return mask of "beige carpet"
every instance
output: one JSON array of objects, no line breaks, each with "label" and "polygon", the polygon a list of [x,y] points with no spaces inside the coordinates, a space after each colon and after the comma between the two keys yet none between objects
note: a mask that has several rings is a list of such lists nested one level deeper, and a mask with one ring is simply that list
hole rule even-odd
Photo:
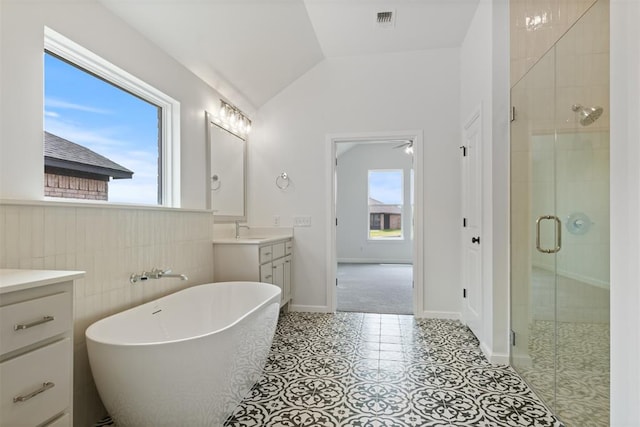
[{"label": "beige carpet", "polygon": [[337,295],[337,311],[394,314],[413,314],[412,289],[412,264],[357,264],[339,263],[337,273],[338,280]]}]

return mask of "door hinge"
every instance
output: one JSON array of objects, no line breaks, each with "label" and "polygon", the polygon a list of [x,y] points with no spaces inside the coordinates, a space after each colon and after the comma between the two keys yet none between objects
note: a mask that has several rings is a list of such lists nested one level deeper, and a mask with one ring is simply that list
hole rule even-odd
[{"label": "door hinge", "polygon": [[463,146],[458,147],[462,149],[463,157],[466,157],[467,155],[467,147],[463,145]]},{"label": "door hinge", "polygon": [[516,335],[515,331],[511,330],[510,337],[512,347],[516,345]]},{"label": "door hinge", "polygon": [[335,281],[336,283],[336,288],[338,285],[338,279],[337,277]]},{"label": "door hinge", "polygon": [[467,292],[466,288],[464,289],[463,290],[463,298],[466,298],[467,296]]},{"label": "door hinge", "polygon": [[338,220],[336,216],[335,223],[336,227],[338,224]]},{"label": "door hinge", "polygon": [[516,120],[516,110],[515,106],[512,106],[510,112],[510,121],[513,122]]},{"label": "door hinge", "polygon": [[463,218],[463,227],[467,227],[467,218]]}]

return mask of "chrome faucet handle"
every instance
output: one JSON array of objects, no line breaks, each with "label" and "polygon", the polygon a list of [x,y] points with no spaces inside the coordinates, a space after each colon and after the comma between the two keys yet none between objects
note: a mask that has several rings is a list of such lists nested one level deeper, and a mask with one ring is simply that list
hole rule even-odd
[{"label": "chrome faucet handle", "polygon": [[131,274],[130,278],[129,279],[130,283],[134,284],[139,281],[145,281],[149,279],[148,273],[147,272],[143,272],[140,274]]}]

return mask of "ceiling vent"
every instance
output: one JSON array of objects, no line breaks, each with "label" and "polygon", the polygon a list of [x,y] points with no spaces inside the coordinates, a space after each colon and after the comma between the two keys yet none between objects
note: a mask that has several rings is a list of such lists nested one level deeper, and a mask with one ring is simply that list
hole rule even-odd
[{"label": "ceiling vent", "polygon": [[377,26],[382,27],[393,27],[395,23],[395,12],[392,10],[387,10],[385,11],[381,11],[377,12],[376,17],[376,22]]}]

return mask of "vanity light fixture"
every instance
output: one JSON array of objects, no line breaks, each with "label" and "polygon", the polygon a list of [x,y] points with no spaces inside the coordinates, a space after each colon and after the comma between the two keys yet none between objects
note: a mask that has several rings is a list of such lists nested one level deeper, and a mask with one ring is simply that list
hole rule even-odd
[{"label": "vanity light fixture", "polygon": [[245,140],[251,129],[251,120],[238,108],[220,99],[220,108],[217,115],[214,115],[214,122],[224,129],[244,140]]}]

